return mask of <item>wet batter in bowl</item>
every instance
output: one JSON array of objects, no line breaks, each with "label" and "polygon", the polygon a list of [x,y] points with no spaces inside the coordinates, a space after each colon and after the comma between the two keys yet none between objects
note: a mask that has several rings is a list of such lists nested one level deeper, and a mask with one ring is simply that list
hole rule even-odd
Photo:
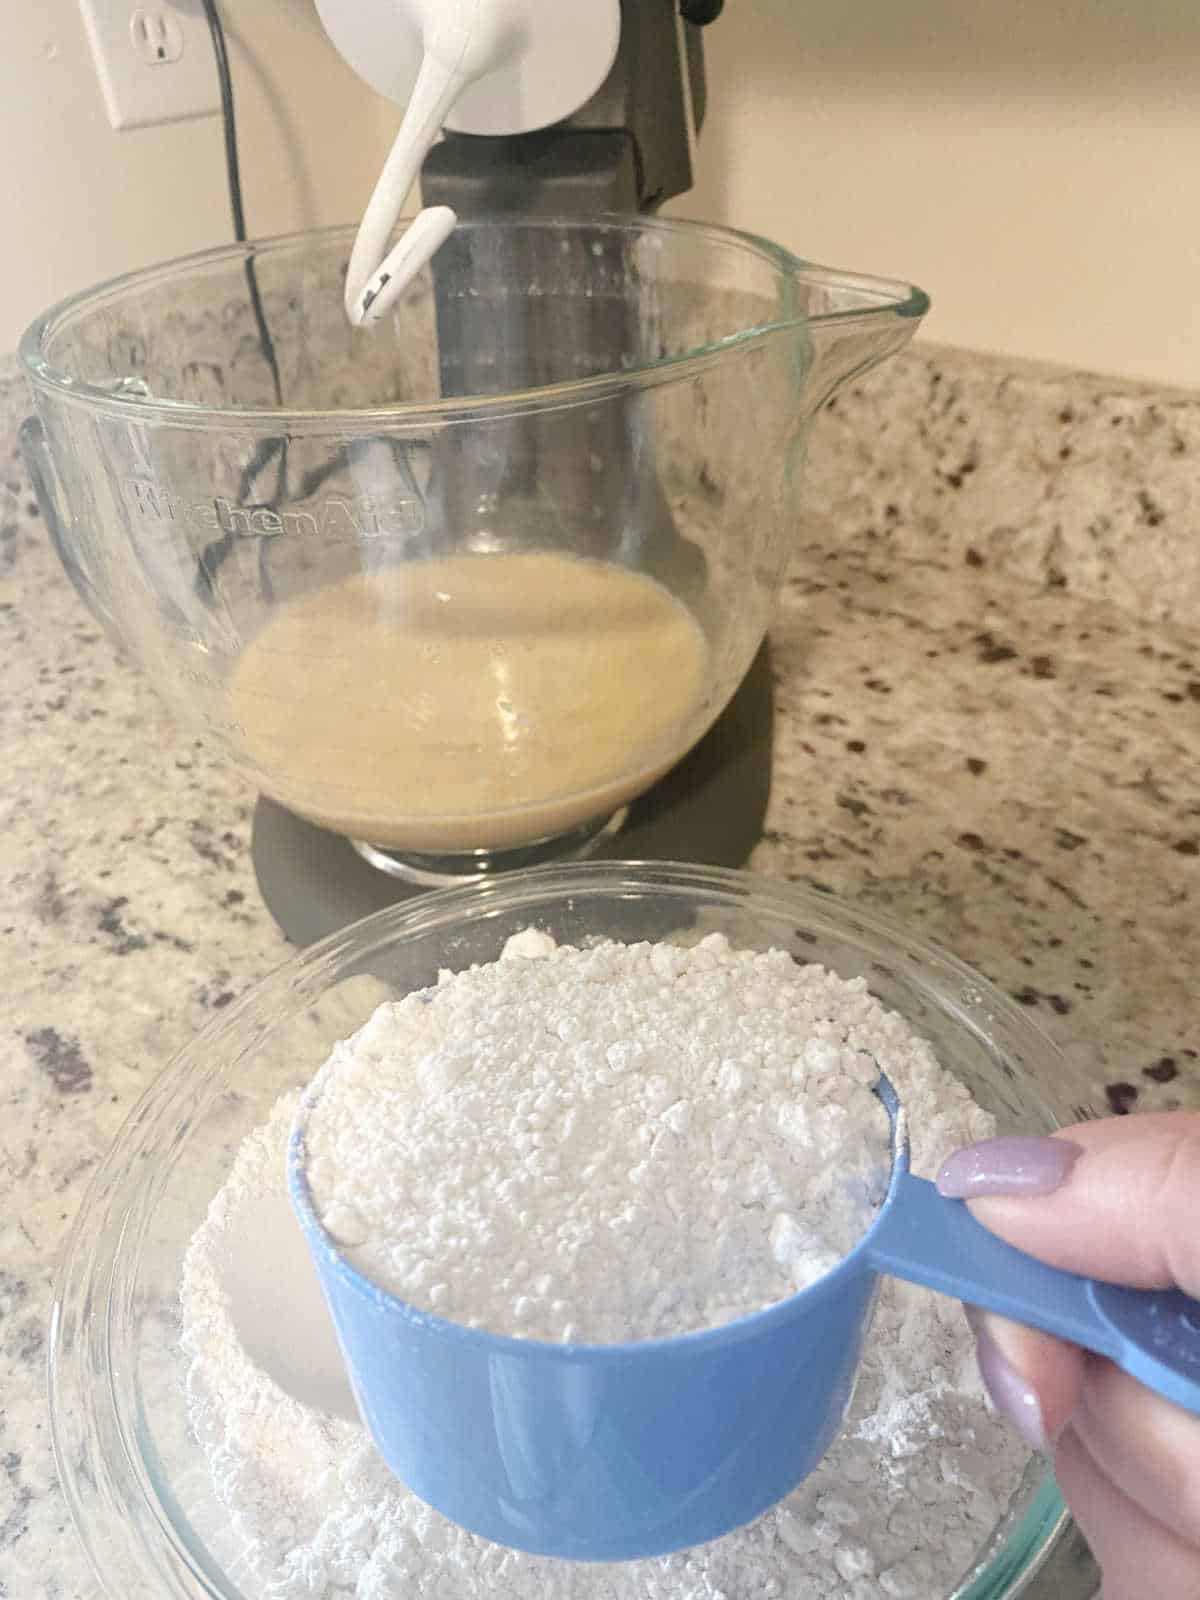
[{"label": "wet batter in bowl", "polygon": [[664,588],[643,574],[546,551],[413,562],[352,577],[289,604],[247,645],[231,687],[232,713],[244,749],[269,793],[324,826],[387,846],[431,851],[505,847],[555,835],[614,809],[649,785],[686,751],[710,719],[704,701],[707,667],[705,639],[693,616]]}]

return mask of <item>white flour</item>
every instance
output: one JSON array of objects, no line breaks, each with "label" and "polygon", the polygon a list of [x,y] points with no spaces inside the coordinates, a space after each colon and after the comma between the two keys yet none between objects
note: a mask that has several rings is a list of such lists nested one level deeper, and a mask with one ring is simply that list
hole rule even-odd
[{"label": "white flour", "polygon": [[[268,1214],[288,1220],[278,1205],[287,1139],[298,1096],[291,1094],[244,1144],[188,1255],[182,1289],[190,1416],[241,1551],[243,1587],[276,1600],[399,1600],[412,1594],[434,1600],[787,1600],[935,1600],[969,1568],[1007,1507],[1028,1457],[1018,1441],[987,1409],[973,1368],[971,1337],[958,1306],[897,1282],[885,1284],[847,1429],[815,1473],[789,1499],[753,1524],[707,1546],[660,1559],[610,1566],[562,1564],[494,1546],[448,1523],[397,1484],[359,1427],[296,1403],[247,1357],[233,1323],[222,1273],[231,1240]],[[777,1055],[802,1064],[814,1036],[831,1046],[800,1072],[806,1106],[812,1075],[838,1082],[838,1096],[862,1093],[863,1050],[882,1063],[911,1113],[914,1169],[929,1172],[949,1149],[992,1132],[992,1124],[900,1018],[878,1006],[861,983],[848,984],[782,956],[731,961],[722,943],[707,945],[709,983],[760,985],[743,1038],[758,1041],[753,1072],[770,1071],[772,1017]],[[723,1217],[707,1209],[705,1267],[710,1293],[641,1293],[630,1279],[599,1318],[610,1329],[628,1315],[652,1325],[696,1325],[738,1301],[721,1245]],[[561,1336],[567,1320],[583,1321],[567,1282],[538,1289],[534,1261],[511,1258],[486,1315]],[[749,1173],[778,1217],[790,1213],[772,1184],[780,1179],[779,1117],[761,1083],[737,1096],[738,1113],[764,1140],[763,1170],[737,1155],[732,1170]],[[844,1207],[845,1187],[823,1185],[793,1134],[786,1153],[828,1206],[833,1234],[861,1215],[878,1146],[847,1139],[834,1118],[819,1136],[857,1156],[865,1187]],[[362,1184],[336,1199],[355,1211],[341,1222],[388,1266],[411,1273],[414,1234],[390,1227]],[[458,991],[476,996],[475,1025],[494,1036],[498,996],[490,977]],[[441,1070],[455,1056],[447,1049],[423,1053],[442,1095],[462,1095],[463,1073]],[[579,1021],[605,1008],[572,1010],[548,1036],[552,1052],[580,1044]],[[403,1026],[420,1035],[460,978],[406,1012]],[[452,1175],[443,1173],[438,1194],[459,1231],[479,1226],[480,1211],[455,1211]],[[812,1238],[782,1266],[773,1253],[752,1301],[796,1270]],[[559,958],[518,963],[523,979],[549,983]],[[679,977],[691,970],[699,953],[672,952],[655,958]],[[727,1002],[711,1026],[724,1038],[737,1020]],[[572,1258],[591,1271],[602,1259],[582,1246]],[[666,1076],[664,1056],[633,1076]],[[600,1130],[575,1134],[577,1159]],[[805,1014],[821,1035],[790,1033]],[[530,1189],[512,1215],[539,1210]],[[683,1097],[677,1093],[653,1112],[658,1122]],[[697,1025],[698,980],[689,1017],[674,1028]],[[507,1245],[499,1220],[489,1254]],[[711,1143],[718,1165],[735,1149]],[[487,1182],[499,1187],[507,1170],[498,1164]],[[481,1145],[462,1158],[477,1168]],[[818,1250],[842,1248],[827,1237]]]},{"label": "white flour", "polygon": [[373,1280],[419,1307],[497,1333],[603,1341],[664,1336],[730,1320],[786,1297],[828,1271],[862,1236],[884,1195],[889,1168],[888,1118],[870,1086],[878,1079],[873,1003],[865,992],[782,953],[734,952],[719,934],[692,948],[607,943],[580,951],[529,933],[511,942],[504,960],[443,977],[435,991],[381,1006],[353,1038],[336,1047],[321,1074],[307,1133],[309,1183],[316,1209],[351,1261]]}]

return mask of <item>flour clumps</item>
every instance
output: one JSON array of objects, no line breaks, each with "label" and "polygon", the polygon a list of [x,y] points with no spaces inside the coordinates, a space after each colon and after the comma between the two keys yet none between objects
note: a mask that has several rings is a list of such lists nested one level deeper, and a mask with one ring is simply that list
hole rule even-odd
[{"label": "flour clumps", "polygon": [[[258,1600],[399,1600],[409,1595],[465,1600],[517,1595],[523,1600],[784,1600],[929,1600],[950,1590],[973,1568],[1021,1484],[1029,1453],[987,1406],[974,1366],[972,1337],[958,1305],[910,1285],[885,1280],[846,1426],[816,1471],[789,1497],[749,1526],[704,1546],[656,1559],[616,1564],[562,1563],[509,1550],[463,1531],[428,1508],[390,1474],[359,1423],[294,1400],[243,1346],[227,1279],[231,1246],[269,1214],[288,1224],[284,1191],[287,1142],[300,1095],[280,1099],[266,1122],[244,1140],[187,1253],[181,1290],[183,1348],[188,1364],[188,1413],[225,1532],[222,1559]],[[886,1010],[859,982],[847,983],[778,955],[757,970],[793,995],[826,1001],[821,1043],[842,1056],[868,1054],[883,1066],[909,1112],[913,1169],[928,1175],[951,1149],[995,1132],[994,1124],[901,1017]],[[279,1255],[271,1280],[271,1315],[287,1320],[290,1306],[310,1306],[315,1284],[291,1279]],[[608,1303],[603,1316],[676,1317],[698,1311],[695,1300],[661,1302],[633,1293],[630,1306]],[[521,936],[522,968],[550,970],[552,947],[537,934]],[[552,1288],[546,1287],[526,1325],[561,1335]],[[450,980],[403,1012],[403,1025],[425,1037],[416,1005],[433,1018]],[[381,1239],[366,1196],[350,1195],[363,1242]],[[658,954],[660,973],[683,971],[703,948]],[[505,1314],[514,1306],[514,1281],[495,1304]],[[731,1290],[722,1278],[703,1315]],[[822,1071],[817,1051],[801,1076]],[[772,1293],[782,1270],[771,1251]],[[485,1025],[488,1008],[480,995],[476,1022]],[[707,953],[719,967],[724,951],[710,944]],[[288,1258],[311,1273],[302,1250]],[[526,1285],[534,1273],[531,1260],[518,1276]],[[456,1094],[469,1073],[450,1075]],[[674,1101],[655,1113],[658,1128]]]},{"label": "flour clumps", "polygon": [[382,1005],[352,1038],[336,1047],[316,1083],[306,1134],[309,1184],[318,1215],[351,1262],[375,1282],[422,1309],[501,1334],[598,1342],[666,1336],[725,1322],[784,1298],[823,1275],[860,1240],[883,1198],[890,1170],[889,1119],[872,1089],[880,1071],[872,1051],[886,1042],[872,1024],[878,1009],[865,988],[776,952],[736,951],[717,933],[690,948],[649,944],[560,947],[532,929],[510,941],[501,961],[442,976],[435,989]]}]

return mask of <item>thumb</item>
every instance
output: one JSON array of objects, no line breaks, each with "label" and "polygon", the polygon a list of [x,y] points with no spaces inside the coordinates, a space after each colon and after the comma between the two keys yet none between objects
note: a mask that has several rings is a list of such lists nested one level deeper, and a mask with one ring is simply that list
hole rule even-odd
[{"label": "thumb", "polygon": [[1176,1286],[1198,1298],[1200,1292],[1200,1112],[1174,1112],[1111,1119],[1078,1125],[1051,1139],[992,1139],[951,1156],[937,1177],[940,1192],[966,1199],[978,1220],[1009,1243],[1059,1268],[1134,1287],[1161,1288]]},{"label": "thumb", "polygon": [[[1200,1233],[1193,1220],[1200,1215],[1200,1113],[1170,1113],[1084,1123],[1050,1139],[1000,1138],[981,1142],[948,1158],[937,1178],[942,1194],[966,1199],[977,1219],[1011,1244],[1060,1268],[1138,1287],[1178,1287],[1200,1295]],[[1044,1448],[1074,1412],[1079,1399],[1084,1363],[1080,1352],[1050,1336],[990,1315],[971,1311],[982,1377],[993,1399],[1031,1445]]]}]

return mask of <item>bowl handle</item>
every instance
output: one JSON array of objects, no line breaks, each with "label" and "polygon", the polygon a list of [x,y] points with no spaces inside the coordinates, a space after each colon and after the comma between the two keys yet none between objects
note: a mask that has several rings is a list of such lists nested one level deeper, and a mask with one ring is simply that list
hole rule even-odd
[{"label": "bowl handle", "polygon": [[72,522],[41,419],[35,415],[29,415],[20,426],[18,435],[20,448],[38,504],[59,560],[78,594],[115,647],[123,649],[120,627],[102,596],[101,588],[83,564],[81,543],[66,533]]}]

